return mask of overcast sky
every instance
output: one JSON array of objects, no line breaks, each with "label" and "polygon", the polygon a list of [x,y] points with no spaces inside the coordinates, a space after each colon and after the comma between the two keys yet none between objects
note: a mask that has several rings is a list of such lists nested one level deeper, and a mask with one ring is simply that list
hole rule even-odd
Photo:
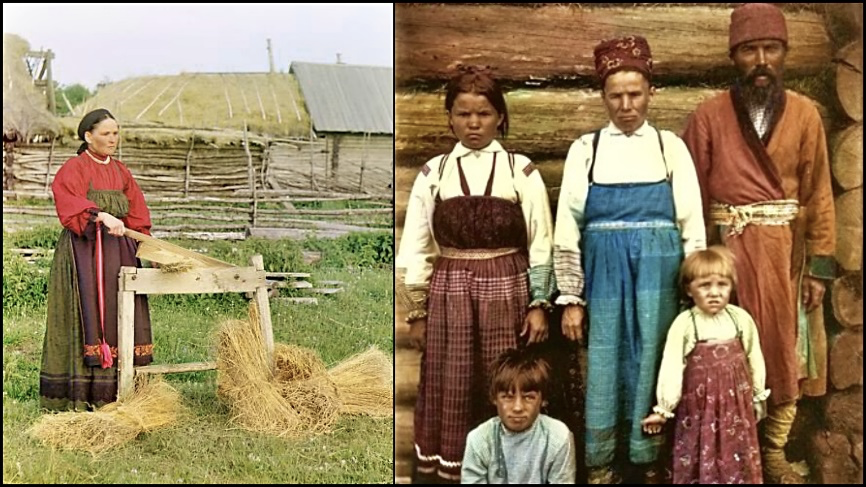
[{"label": "overcast sky", "polygon": [[177,74],[181,72],[266,72],[269,66],[266,39],[271,39],[276,70],[287,71],[291,61],[333,63],[340,52],[343,63],[393,67],[393,8],[390,4],[321,5],[222,4],[218,5],[162,4],[13,4],[3,3],[3,32],[19,35],[29,42],[32,50],[51,49],[55,54],[53,77],[63,85],[80,83],[93,90],[100,81],[118,81],[132,76]]}]

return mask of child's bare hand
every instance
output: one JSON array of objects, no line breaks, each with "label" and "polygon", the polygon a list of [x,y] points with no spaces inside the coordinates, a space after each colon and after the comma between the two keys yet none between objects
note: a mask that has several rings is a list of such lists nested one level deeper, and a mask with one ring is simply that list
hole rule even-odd
[{"label": "child's bare hand", "polygon": [[643,431],[648,434],[657,434],[661,432],[663,427],[667,420],[661,414],[653,413],[648,415],[645,419],[641,421]]}]

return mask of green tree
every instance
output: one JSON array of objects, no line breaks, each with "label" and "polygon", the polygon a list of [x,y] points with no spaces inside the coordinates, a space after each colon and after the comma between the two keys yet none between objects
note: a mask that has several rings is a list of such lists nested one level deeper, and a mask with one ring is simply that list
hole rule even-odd
[{"label": "green tree", "polygon": [[74,108],[93,95],[85,86],[76,83],[68,86],[61,86],[58,84],[55,89],[55,95],[58,114],[63,116],[72,114],[71,113],[64,98],[64,93],[73,109]]}]

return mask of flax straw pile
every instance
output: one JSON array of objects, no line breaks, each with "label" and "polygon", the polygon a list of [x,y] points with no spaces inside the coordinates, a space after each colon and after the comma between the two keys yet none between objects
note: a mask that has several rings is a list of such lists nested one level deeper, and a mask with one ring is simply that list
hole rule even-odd
[{"label": "flax straw pile", "polygon": [[291,345],[275,344],[273,372],[269,366],[262,340],[257,311],[252,302],[249,319],[225,322],[219,333],[217,367],[219,372],[218,383],[218,394],[227,401],[232,412],[232,421],[247,429],[283,437],[300,437],[329,431],[341,413],[352,414],[366,414],[378,417],[387,417],[393,415],[393,397],[392,386],[393,368],[389,359],[384,353],[373,348],[348,359],[328,371],[315,351]]},{"label": "flax straw pile", "polygon": [[219,332],[217,366],[219,372],[218,381],[218,393],[227,400],[232,412],[232,421],[247,429],[283,437],[297,437],[328,431],[337,418],[340,406],[335,387],[319,358],[311,351],[283,345],[275,346],[275,372],[271,371],[261,337],[257,310],[251,302],[249,320],[234,320],[226,322]]},{"label": "flax straw pile", "polygon": [[364,414],[376,417],[393,417],[393,366],[389,357],[373,346],[367,350],[349,358],[329,369],[329,373],[337,388],[342,404],[340,412],[346,414]]},{"label": "flax straw pile", "polygon": [[139,435],[175,423],[185,414],[178,391],[160,380],[141,380],[136,384],[135,391],[122,401],[108,404],[92,412],[67,412],[43,415],[41,419],[27,431],[33,437],[40,440],[47,445],[62,449],[87,451],[95,456],[135,439]]}]

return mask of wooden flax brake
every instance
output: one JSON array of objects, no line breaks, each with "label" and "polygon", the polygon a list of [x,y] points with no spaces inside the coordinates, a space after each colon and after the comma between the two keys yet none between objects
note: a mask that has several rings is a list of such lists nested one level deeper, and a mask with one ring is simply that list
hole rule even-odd
[{"label": "wooden flax brake", "polygon": [[121,267],[118,280],[118,399],[132,392],[135,374],[191,372],[217,368],[215,362],[206,362],[182,364],[165,364],[133,367],[134,343],[134,311],[136,294],[168,294],[250,292],[257,305],[264,347],[273,368],[273,335],[268,297],[268,285],[262,255],[256,255],[251,258],[250,266],[240,267],[206,256],[167,242],[127,229],[125,235],[140,242],[137,256],[163,265],[176,264],[190,264],[188,271],[169,273],[156,269]]}]

